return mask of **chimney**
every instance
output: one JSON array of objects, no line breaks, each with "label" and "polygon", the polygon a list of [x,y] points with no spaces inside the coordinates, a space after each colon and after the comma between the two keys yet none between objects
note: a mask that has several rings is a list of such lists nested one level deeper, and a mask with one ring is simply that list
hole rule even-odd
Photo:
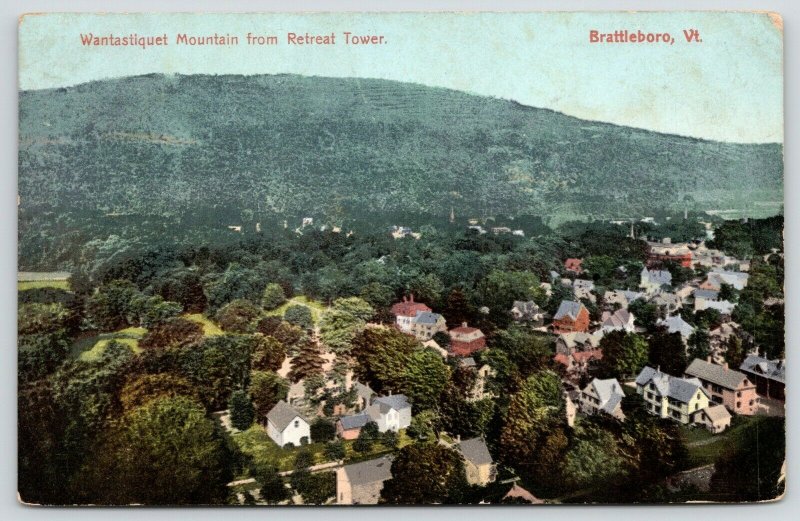
[{"label": "chimney", "polygon": [[458,435],[456,435],[456,442],[459,443],[461,442],[461,438],[460,434]]},{"label": "chimney", "polygon": [[465,328],[467,327],[467,322],[465,321],[461,323],[461,326]]},{"label": "chimney", "polygon": [[408,300],[407,296],[404,295],[402,299],[404,301],[402,302],[407,302]]},{"label": "chimney", "polygon": [[708,356],[707,356],[706,360],[708,363],[712,363],[712,356],[710,355]]},{"label": "chimney", "polygon": [[728,362],[725,362],[723,365],[724,370],[727,371],[728,371],[729,367]]},{"label": "chimney", "polygon": [[414,303],[414,294],[412,293],[410,293],[410,302]]}]

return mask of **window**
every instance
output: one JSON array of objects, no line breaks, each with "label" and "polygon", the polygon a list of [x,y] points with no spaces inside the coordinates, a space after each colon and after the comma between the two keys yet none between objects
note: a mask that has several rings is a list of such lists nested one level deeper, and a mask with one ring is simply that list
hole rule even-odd
[{"label": "window", "polygon": [[299,427],[299,420],[295,420],[294,423],[294,427],[297,428]]},{"label": "window", "polygon": [[739,398],[741,397],[741,391],[738,391],[736,395],[738,399]]},{"label": "window", "polygon": [[741,406],[741,402],[738,402],[737,400],[736,404],[736,408],[739,409]]}]

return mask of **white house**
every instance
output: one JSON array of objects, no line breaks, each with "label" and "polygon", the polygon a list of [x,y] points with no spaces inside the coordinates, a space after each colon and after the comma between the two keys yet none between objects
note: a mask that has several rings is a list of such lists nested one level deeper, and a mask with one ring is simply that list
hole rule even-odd
[{"label": "white house", "polygon": [[410,426],[412,414],[412,408],[405,395],[399,394],[375,398],[372,403],[365,411],[378,426],[379,432],[384,432],[391,430],[396,432]]},{"label": "white house", "polygon": [[310,431],[310,425],[299,413],[285,402],[281,400],[271,409],[267,415],[267,433],[274,442],[281,447],[291,443],[296,446],[311,442]]},{"label": "white house", "polygon": [[671,285],[672,280],[672,276],[669,271],[653,270],[649,270],[644,267],[640,275],[640,287],[647,293],[657,293],[662,287]]},{"label": "white house", "polygon": [[604,311],[601,320],[601,328],[603,332],[608,333],[617,330],[624,331],[630,333],[635,332],[635,327],[634,323],[635,319],[634,315],[626,309],[620,309],[612,313]]},{"label": "white house", "polygon": [[621,402],[625,395],[619,382],[614,378],[603,380],[595,378],[581,391],[580,402],[580,410],[586,414],[595,414],[602,412],[610,415],[624,422],[625,417],[622,411]]}]

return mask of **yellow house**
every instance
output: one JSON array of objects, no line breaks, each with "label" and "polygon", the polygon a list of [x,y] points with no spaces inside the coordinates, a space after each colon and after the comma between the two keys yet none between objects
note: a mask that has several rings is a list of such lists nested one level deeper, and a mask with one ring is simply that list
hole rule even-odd
[{"label": "yellow house", "polygon": [[471,484],[484,486],[495,480],[496,474],[496,467],[485,443],[480,437],[459,442],[456,446],[463,456],[467,480]]},{"label": "yellow house", "polygon": [[696,378],[687,379],[672,376],[651,367],[645,367],[640,373],[636,380],[637,393],[642,396],[647,404],[650,412],[664,418],[668,418],[686,425],[696,423],[702,411],[708,407],[710,402],[710,397],[703,388],[701,382]]}]

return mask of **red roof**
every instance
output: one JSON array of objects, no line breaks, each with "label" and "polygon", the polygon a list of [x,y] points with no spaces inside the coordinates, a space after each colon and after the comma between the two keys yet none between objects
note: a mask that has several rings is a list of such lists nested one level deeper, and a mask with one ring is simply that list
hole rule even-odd
[{"label": "red roof", "polygon": [[582,259],[574,258],[567,258],[564,264],[566,270],[577,272],[582,272]]},{"label": "red roof", "polygon": [[582,351],[578,351],[572,354],[573,359],[578,363],[582,363],[587,362],[591,360],[598,360],[602,359],[602,349],[595,349],[597,350]]},{"label": "red roof", "polygon": [[568,356],[562,353],[557,353],[554,357],[554,361],[558,362],[567,367],[570,365]]},{"label": "red roof", "polygon": [[423,303],[418,302],[414,302],[414,297],[412,293],[409,298],[404,297],[402,302],[396,303],[391,307],[391,313],[397,316],[415,317],[418,312],[430,312],[433,310]]}]

